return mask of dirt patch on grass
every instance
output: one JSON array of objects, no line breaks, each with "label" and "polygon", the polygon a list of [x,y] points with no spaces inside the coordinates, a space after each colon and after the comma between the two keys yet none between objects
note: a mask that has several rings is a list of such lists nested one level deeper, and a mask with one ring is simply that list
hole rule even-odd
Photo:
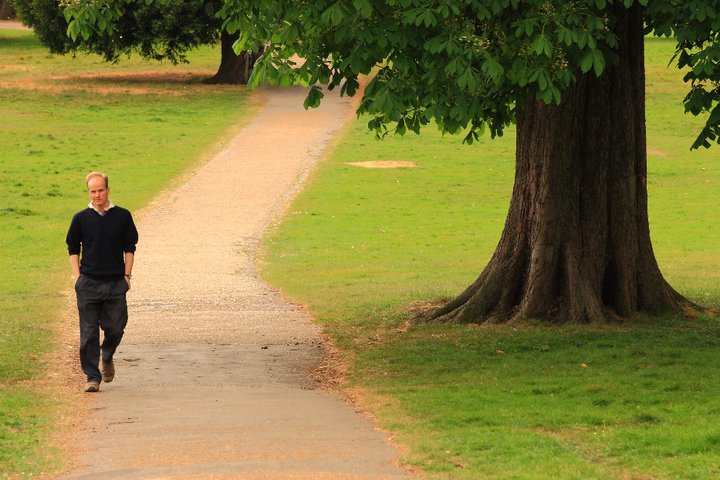
[{"label": "dirt patch on grass", "polygon": [[427,317],[434,311],[450,302],[453,299],[449,297],[440,297],[432,299],[413,301],[402,306],[396,310],[397,313],[401,313],[416,321],[419,321]]},{"label": "dirt patch on grass", "polygon": [[650,147],[647,147],[647,154],[653,156],[661,157],[663,158],[668,157],[668,153],[662,150]]},{"label": "dirt patch on grass", "polygon": [[35,78],[23,77],[6,80],[4,84],[5,88],[11,88],[55,92],[83,90],[101,94],[115,94],[146,95],[150,94],[171,95],[184,95],[190,93],[224,93],[246,87],[235,85],[207,85],[201,82],[211,76],[213,72],[195,71],[149,71],[141,72],[65,75],[57,75],[49,76],[42,80]]},{"label": "dirt patch on grass", "polygon": [[363,162],[357,162],[347,163],[350,165],[364,168],[381,169],[411,168],[416,168],[419,166],[416,162],[408,161],[365,161]]},{"label": "dirt patch on grass", "polygon": [[30,30],[29,28],[23,25],[18,21],[14,20],[0,20],[0,29],[17,30]]},{"label": "dirt patch on grass", "polygon": [[28,72],[29,70],[28,66],[27,65],[17,64],[6,64],[4,65],[0,65],[0,72]]},{"label": "dirt patch on grass", "polygon": [[310,374],[319,388],[329,391],[341,392],[340,388],[345,385],[349,376],[350,360],[343,357],[330,338],[326,334],[321,334],[323,339],[322,347],[323,349],[323,355],[321,363],[312,370]]}]

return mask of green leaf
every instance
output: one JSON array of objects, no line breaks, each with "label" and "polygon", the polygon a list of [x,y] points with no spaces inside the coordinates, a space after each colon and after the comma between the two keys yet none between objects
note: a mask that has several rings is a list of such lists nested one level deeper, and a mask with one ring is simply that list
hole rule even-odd
[{"label": "green leaf", "polygon": [[300,35],[300,31],[299,27],[297,23],[290,23],[284,31],[283,39],[280,43],[287,44],[294,42]]},{"label": "green leaf", "polygon": [[328,23],[334,26],[340,25],[347,15],[344,4],[339,0],[322,13],[321,18],[324,22]]},{"label": "green leaf", "polygon": [[590,35],[587,35],[587,43],[588,47],[592,49],[596,49],[597,47],[597,43],[595,39],[595,38]]},{"label": "green leaf", "polygon": [[312,86],[303,104],[305,109],[312,108],[317,108],[320,104],[321,101],[324,96],[324,94],[321,89],[317,86]]},{"label": "green leaf", "polygon": [[362,18],[368,18],[372,16],[373,10],[372,3],[368,0],[353,0],[353,5],[358,13]]},{"label": "green leaf", "polygon": [[531,74],[527,77],[527,83],[530,83],[537,82],[540,74],[541,69],[535,69],[537,70],[533,70]]},{"label": "green leaf", "polygon": [[482,3],[478,2],[473,2],[475,10],[475,13],[477,20],[482,21],[487,20],[492,18],[492,14],[489,9],[486,8]]},{"label": "green leaf", "polygon": [[538,73],[538,78],[537,78],[539,89],[542,91],[548,91],[548,86],[552,86],[552,81],[547,71],[541,68]]},{"label": "green leaf", "polygon": [[[451,118],[457,120],[457,121],[461,121],[465,118],[466,112],[464,106],[458,104],[454,104],[451,108],[449,113]],[[454,127],[452,128],[456,128],[458,127]]]},{"label": "green leaf", "polygon": [[580,66],[582,73],[586,73],[590,71],[590,70],[593,66],[593,56],[592,51],[590,51],[581,59]]},{"label": "green leaf", "polygon": [[395,133],[401,136],[402,136],[406,133],[406,129],[404,119],[401,118],[398,122],[395,129]]},{"label": "green leaf", "polygon": [[348,78],[341,87],[341,95],[354,96],[357,91],[359,87],[359,83],[356,78]]},{"label": "green leaf", "polygon": [[273,83],[275,76],[275,70],[269,58],[265,56],[263,56],[255,63],[248,86],[252,88],[256,87],[264,83]]},{"label": "green leaf", "polygon": [[543,54],[551,59],[552,55],[552,47],[548,39],[543,34],[534,41],[532,45],[532,49],[539,55]]},{"label": "green leaf", "polygon": [[536,20],[533,18],[529,18],[517,22],[515,25],[516,26],[515,35],[518,37],[526,36],[529,37],[533,35],[534,29],[536,25]]},{"label": "green leaf", "polygon": [[467,67],[467,62],[461,57],[455,57],[446,65],[444,70],[448,75],[456,74],[459,72],[464,72]]},{"label": "green leaf", "polygon": [[462,88],[471,91],[475,90],[478,84],[476,76],[476,70],[470,65],[466,70],[458,79],[458,85]]},{"label": "green leaf", "polygon": [[584,49],[587,44],[587,34],[584,32],[574,32],[575,41],[576,42],[579,48]]},{"label": "green leaf", "polygon": [[552,90],[550,89],[546,89],[539,92],[538,97],[538,98],[546,104],[550,104],[552,102],[553,98]]},{"label": "green leaf", "polygon": [[431,39],[426,42],[424,46],[427,51],[433,54],[439,53],[445,49],[447,44],[448,39],[446,35],[441,35],[443,36],[438,36]]},{"label": "green leaf", "polygon": [[489,76],[496,85],[500,84],[504,74],[504,68],[498,61],[493,58],[488,58],[482,63],[481,69],[485,74]]},{"label": "green leaf", "polygon": [[553,99],[558,106],[561,102],[561,93],[559,89],[553,85],[554,86],[551,86],[552,95]]},{"label": "green leaf", "polygon": [[393,102],[390,93],[389,93],[386,85],[379,85],[378,88],[378,93],[374,97],[371,106],[371,113],[381,113],[387,116],[393,109]]},{"label": "green leaf", "polygon": [[437,19],[434,13],[431,9],[426,9],[422,14],[418,16],[415,23],[417,27],[423,24],[427,27],[435,26],[437,23]]},{"label": "green leaf", "polygon": [[557,36],[558,34],[558,39],[562,42],[567,46],[568,46],[572,45],[573,41],[573,37],[572,33],[568,28],[561,26],[558,29]]},{"label": "green leaf", "polygon": [[593,61],[593,65],[594,71],[597,77],[601,75],[605,68],[605,60],[603,54],[598,50],[592,50]]},{"label": "green leaf", "polygon": [[708,125],[714,128],[717,128],[720,123],[720,105],[716,105],[713,109],[706,123]]},{"label": "green leaf", "polygon": [[80,31],[80,27],[78,21],[75,19],[68,24],[67,33],[67,34],[73,41],[77,41]]}]

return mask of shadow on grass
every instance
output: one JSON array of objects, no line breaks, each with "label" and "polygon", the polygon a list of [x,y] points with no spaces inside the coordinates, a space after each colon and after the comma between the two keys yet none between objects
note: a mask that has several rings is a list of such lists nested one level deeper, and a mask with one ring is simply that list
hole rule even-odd
[{"label": "shadow on grass", "polygon": [[212,76],[214,72],[199,72],[183,71],[171,72],[152,71],[148,72],[135,72],[92,74],[73,75],[52,77],[55,79],[67,82],[92,82],[104,85],[124,84],[127,85],[164,85],[168,84],[177,85],[186,85],[201,84],[202,81]]},{"label": "shadow on grass", "polygon": [[155,94],[159,95],[212,94],[224,94],[245,90],[245,85],[209,85],[202,82],[212,76],[214,72],[182,71],[170,72],[148,71],[146,72],[135,72],[91,74],[57,75],[47,77],[47,81],[40,82],[32,78],[20,78],[7,81],[5,87],[22,90],[63,91],[89,91],[101,94],[117,94],[140,95]]}]

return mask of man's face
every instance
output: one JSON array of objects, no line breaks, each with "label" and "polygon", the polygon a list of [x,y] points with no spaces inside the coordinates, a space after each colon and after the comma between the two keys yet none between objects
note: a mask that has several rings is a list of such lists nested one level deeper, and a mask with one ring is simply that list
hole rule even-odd
[{"label": "man's face", "polygon": [[105,186],[104,178],[97,176],[93,176],[88,183],[88,193],[91,199],[93,205],[97,208],[105,208],[109,202],[108,201],[109,190]]}]

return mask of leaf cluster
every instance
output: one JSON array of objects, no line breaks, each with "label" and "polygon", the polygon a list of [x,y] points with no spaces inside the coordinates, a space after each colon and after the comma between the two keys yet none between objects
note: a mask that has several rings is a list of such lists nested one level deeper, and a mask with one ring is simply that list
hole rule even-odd
[{"label": "leaf cluster", "polygon": [[[227,0],[220,14],[226,18],[226,28],[242,32],[239,48],[246,48],[254,42],[269,41],[270,46],[256,68],[256,82],[288,83],[290,79],[342,88],[351,95],[358,87],[357,77],[378,69],[365,91],[359,112],[373,116],[370,126],[383,135],[392,124],[394,132],[417,131],[424,125],[434,121],[442,131],[452,133],[468,129],[466,141],[473,141],[487,126],[492,136],[501,135],[505,127],[514,121],[514,109],[532,95],[548,103],[561,101],[562,91],[580,74],[591,71],[598,76],[603,71],[617,40],[608,26],[608,19],[596,2],[581,1],[495,0],[393,0],[383,1],[361,0],[274,2]],[[316,88],[311,91],[306,104],[313,107],[323,94]],[[295,54],[306,62],[299,68],[290,60]]]},{"label": "leaf cluster", "polygon": [[138,52],[143,58],[158,60],[168,60],[173,63],[185,62],[185,52],[202,45],[215,43],[220,35],[222,22],[216,15],[221,6],[221,1],[191,0],[187,1],[173,0],[66,0],[62,2],[55,0],[15,0],[23,22],[34,29],[43,43],[53,52],[63,54],[77,50],[99,54],[109,61],[117,61],[120,56]]},{"label": "leaf cluster", "polygon": [[313,86],[305,102],[307,107],[317,106],[323,96],[319,85],[341,88],[342,93],[355,94],[359,75],[374,74],[364,93],[359,112],[373,116],[369,126],[382,135],[391,131],[402,134],[433,122],[445,133],[467,132],[465,140],[470,143],[487,128],[494,137],[515,120],[515,110],[534,97],[548,103],[561,103],[563,91],[581,75],[599,75],[617,60],[618,39],[613,31],[617,16],[638,2],[644,8],[649,32],[678,36],[678,66],[693,68],[687,79],[692,88],[685,102],[687,110],[694,114],[710,112],[708,123],[695,146],[704,145],[720,136],[720,112],[717,107],[717,80],[719,75],[717,37],[720,6],[719,0],[563,0],[295,0],[289,1],[225,0],[219,15],[225,19],[224,29],[240,33],[237,50],[251,49],[267,43],[265,53],[256,66],[251,84],[265,82],[284,84],[300,81]]},{"label": "leaf cluster", "polygon": [[47,47],[53,53],[62,54],[66,54],[74,49],[73,42],[66,36],[67,24],[62,9],[57,0],[13,0],[13,5],[20,20],[27,26],[33,28],[41,43]]},{"label": "leaf cluster", "polygon": [[695,115],[708,115],[706,123],[691,148],[709,147],[712,142],[720,143],[720,1],[695,0],[650,2],[646,14],[648,31],[660,36],[673,37],[677,40],[676,52],[669,63],[675,63],[678,68],[686,72],[684,79],[691,87],[684,99],[685,111]]}]

